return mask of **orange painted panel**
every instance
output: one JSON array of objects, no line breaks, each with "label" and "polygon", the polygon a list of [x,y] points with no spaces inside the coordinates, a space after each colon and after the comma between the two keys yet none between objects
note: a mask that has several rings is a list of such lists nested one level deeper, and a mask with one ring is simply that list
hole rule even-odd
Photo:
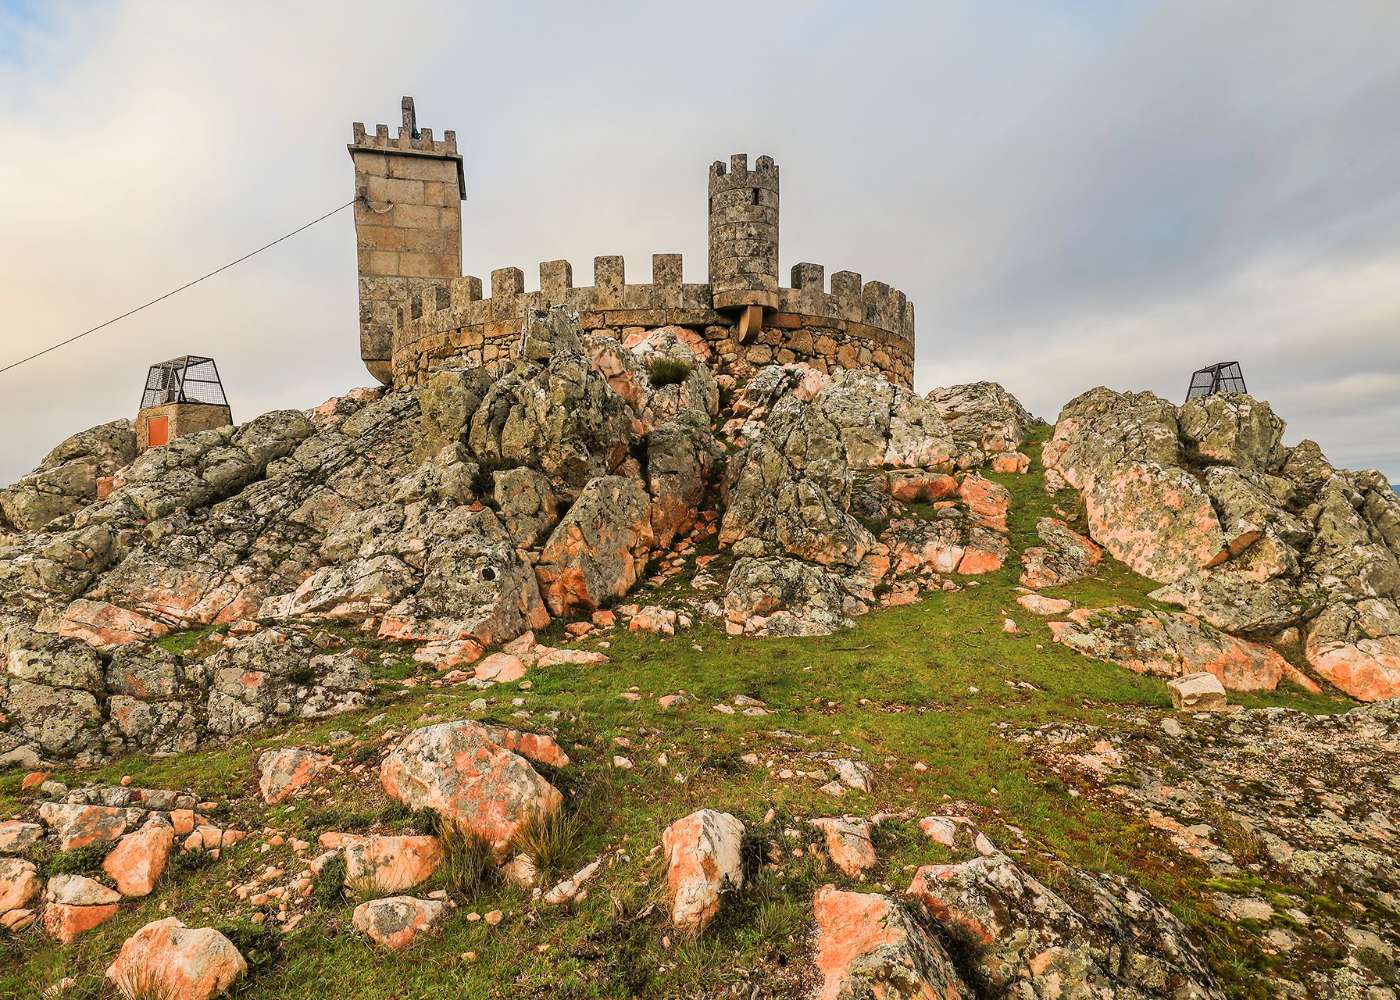
[{"label": "orange painted panel", "polygon": [[147,428],[147,439],[148,447],[159,447],[169,443],[169,416],[154,416],[148,419]]}]

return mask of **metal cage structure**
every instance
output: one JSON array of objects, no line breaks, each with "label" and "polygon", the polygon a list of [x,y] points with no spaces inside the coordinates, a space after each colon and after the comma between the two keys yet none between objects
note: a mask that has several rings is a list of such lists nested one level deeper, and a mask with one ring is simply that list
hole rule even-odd
[{"label": "metal cage structure", "polygon": [[1193,373],[1186,397],[1187,401],[1212,395],[1238,393],[1243,394],[1248,392],[1239,363],[1234,361],[1219,363],[1200,369]]},{"label": "metal cage structure", "polygon": [[141,408],[177,403],[198,404],[227,407],[228,405],[216,364],[210,357],[184,356],[152,365],[149,370],[141,402]]}]

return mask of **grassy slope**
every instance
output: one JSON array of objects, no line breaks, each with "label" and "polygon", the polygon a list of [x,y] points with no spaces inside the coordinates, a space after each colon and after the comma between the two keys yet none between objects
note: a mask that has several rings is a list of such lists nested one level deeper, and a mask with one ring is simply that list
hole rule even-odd
[{"label": "grassy slope", "polygon": [[[149,920],[174,913],[190,924],[241,928],[241,939],[267,955],[238,995],[252,998],[518,996],[592,997],[713,995],[738,977],[760,982],[762,996],[798,995],[808,974],[810,892],[824,880],[842,880],[781,836],[797,817],[910,809],[917,817],[961,799],[981,816],[990,835],[1053,884],[1056,860],[1131,876],[1171,905],[1201,937],[1232,995],[1261,995],[1249,972],[1264,961],[1252,943],[1199,906],[1204,875],[1133,818],[1095,806],[1027,759],[1002,732],[1070,718],[1114,725],[1111,714],[1125,707],[1170,708],[1164,683],[1077,655],[1051,643],[1045,623],[1014,606],[1017,559],[958,593],[933,593],[916,605],[869,614],[847,633],[817,639],[732,639],[707,626],[671,640],[613,635],[609,665],[536,670],[528,693],[508,684],[491,690],[486,714],[467,708],[481,694],[466,687],[388,692],[376,708],[178,759],[126,758],[95,773],[59,773],[67,781],[112,780],[129,773],[139,785],[192,788],[228,800],[240,826],[313,834],[326,829],[409,830],[410,823],[374,786],[373,771],[336,780],[331,798],[264,813],[256,803],[253,759],[265,745],[324,745],[341,759],[364,761],[384,728],[476,715],[526,727],[510,699],[520,696],[542,729],[556,728],[576,763],[554,777],[587,820],[565,866],[584,863],[605,848],[626,853],[571,911],[532,906],[523,894],[498,884],[467,901],[440,936],[398,956],[374,950],[350,927],[350,902],[317,910],[286,938],[254,937],[247,908],[226,888],[283,854],[260,854],[254,837],[216,865],[167,878],[156,894],[65,950],[32,933],[0,954],[0,996],[24,996],[65,974],[80,977],[80,996],[97,996],[96,979],[125,936]],[[790,851],[783,865],[767,868],[699,943],[668,942],[659,916],[642,909],[658,881],[659,861],[647,856],[666,824],[700,805],[735,811],[762,840],[781,840]],[[878,770],[874,792],[831,800],[809,779],[786,779],[738,760],[748,751],[798,770],[817,770],[822,751],[866,760]],[[882,864],[865,886],[899,891],[915,866],[943,859],[907,822],[888,824],[880,838]],[[1098,577],[1054,592],[1086,605],[1149,604],[1151,583],[1112,563]],[[1036,463],[1029,476],[994,476],[1015,493],[1011,527],[1015,552],[1033,543],[1036,518],[1053,511]],[[1348,703],[1293,690],[1237,698],[1248,705],[1284,704],[1335,712]],[[760,698],[777,714],[758,718],[720,714],[711,706],[738,693]],[[0,777],[0,813],[19,808],[18,776]],[[507,911],[506,924],[493,930],[460,915],[497,908]],[[684,689],[692,697],[680,710],[659,711],[655,697]],[[629,754],[637,768],[625,773],[609,767],[614,752]],[[349,729],[361,740],[331,747],[326,734]],[[1007,616],[1020,622],[1021,635],[1001,631]],[[619,696],[633,687],[643,695],[634,703]],[[770,828],[761,823],[770,806],[778,813]]]}]

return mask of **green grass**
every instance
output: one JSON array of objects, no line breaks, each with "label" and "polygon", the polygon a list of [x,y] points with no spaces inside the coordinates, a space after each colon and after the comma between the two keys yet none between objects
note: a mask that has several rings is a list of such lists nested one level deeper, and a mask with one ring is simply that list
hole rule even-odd
[{"label": "green grass", "polygon": [[[1137,817],[1100,806],[1028,757],[1006,734],[1050,722],[1079,721],[1115,729],[1122,709],[1170,709],[1165,683],[1078,655],[1052,642],[1046,623],[1014,605],[1020,550],[1034,542],[1034,523],[1059,505],[1074,518],[1071,494],[1050,498],[1042,490],[1038,455],[1045,431],[1030,446],[1032,474],[990,476],[1012,491],[1012,555],[1004,568],[955,593],[932,592],[916,604],[869,614],[848,631],[827,638],[739,639],[704,624],[669,640],[614,631],[604,666],[564,666],[530,673],[531,691],[507,684],[488,691],[486,713],[467,708],[483,693],[464,687],[388,692],[368,710],[237,740],[228,746],[170,759],[133,755],[91,772],[65,769],[55,776],[70,783],[133,776],[137,784],[185,788],[229,802],[229,821],[255,831],[267,826],[309,838],[326,829],[416,833],[415,817],[388,801],[375,784],[383,732],[463,716],[555,732],[575,763],[547,775],[565,792],[568,828],[532,845],[561,876],[606,851],[608,862],[585,898],[566,908],[546,907],[499,880],[473,880],[470,850],[461,852],[462,879],[447,879],[460,906],[439,935],[401,954],[374,950],[350,926],[351,901],[337,902],[338,887],[316,885],[317,905],[290,935],[263,934],[257,966],[238,996],[257,999],[353,996],[374,1000],[452,996],[573,998],[712,995],[739,977],[761,984],[763,997],[799,997],[809,989],[811,894],[824,880],[845,881],[808,852],[796,859],[784,829],[801,829],[803,843],[818,839],[802,820],[819,815],[909,810],[918,817],[960,801],[993,840],[1054,886],[1059,862],[1128,876],[1171,906],[1197,935],[1231,997],[1263,996],[1255,974],[1269,965],[1256,940],[1219,920],[1203,904],[1209,893],[1205,872]],[[32,933],[0,951],[0,997],[22,996],[67,974],[92,990],[124,937],[149,920],[173,913],[192,925],[247,927],[250,913],[226,888],[280,855],[258,853],[254,836],[217,863],[186,872],[65,950]],[[757,856],[776,843],[784,854],[777,869],[755,864],[749,890],[728,901],[712,930],[696,942],[669,941],[664,909],[655,905],[662,864],[653,851],[666,824],[701,806],[730,810],[746,821]],[[364,771],[323,782],[328,794],[264,810],[256,800],[254,760],[260,749],[276,745],[316,745]],[[948,859],[908,824],[892,824],[877,835],[881,864],[859,886],[901,892],[916,866]],[[1151,583],[1108,559],[1096,577],[1050,592],[1089,606],[1150,605]],[[780,780],[777,768],[823,769],[823,755],[859,757],[876,770],[874,790],[832,800],[811,780]],[[1317,712],[1345,709],[1345,700],[1287,690],[1237,699],[1251,705],[1286,704]],[[760,698],[773,716],[722,715],[711,707],[738,694]],[[24,803],[15,775],[0,777],[0,808],[14,812]],[[504,911],[500,928],[464,920],[465,911]],[[663,713],[655,698],[685,690],[688,704]],[[748,752],[778,763],[773,772],[742,762]],[[356,741],[332,746],[327,737],[336,728],[355,733]],[[629,755],[635,770],[612,771],[613,753]],[[512,697],[523,697],[530,720],[513,719]],[[1001,631],[1005,616],[1020,623],[1017,636]],[[633,687],[643,695],[637,702],[619,697]]]}]

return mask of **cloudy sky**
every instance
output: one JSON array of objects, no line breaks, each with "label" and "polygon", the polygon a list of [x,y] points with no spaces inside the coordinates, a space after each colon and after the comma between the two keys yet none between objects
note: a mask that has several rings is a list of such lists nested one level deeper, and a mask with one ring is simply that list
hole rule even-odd
[{"label": "cloudy sky", "polygon": [[[646,280],[652,252],[684,252],[687,281],[705,280],[705,166],[735,151],[773,154],[783,169],[781,267],[808,260],[894,283],[917,303],[917,388],[993,378],[1049,419],[1069,397],[1097,384],[1182,397],[1191,369],[1216,360],[1241,360],[1251,389],[1289,421],[1289,442],[1312,436],[1336,463],[1400,472],[1400,7],[1394,0],[972,3],[669,3],[187,2],[0,2],[0,365],[100,322],[262,244],[352,197],[350,122],[397,123],[399,96],[414,94],[422,126],[456,129],[468,179],[463,257],[468,274],[519,265],[536,288],[538,261],[566,257],[583,285],[595,254],[625,253],[630,280]],[[369,379],[358,358],[352,219],[346,213],[149,311],[0,377],[0,482],[18,477],[68,432],[134,411],[147,364],[187,352],[217,357],[239,420],[275,407],[311,405]]]}]

